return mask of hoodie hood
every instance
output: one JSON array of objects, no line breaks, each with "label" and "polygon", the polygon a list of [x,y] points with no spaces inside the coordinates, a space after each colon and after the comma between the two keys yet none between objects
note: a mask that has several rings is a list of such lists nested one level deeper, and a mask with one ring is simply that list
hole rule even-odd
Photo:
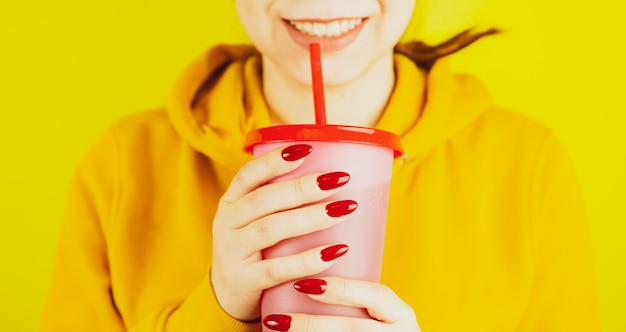
[{"label": "hoodie hood", "polygon": [[[253,130],[271,125],[268,107],[262,94],[260,54],[251,46],[227,46],[221,45],[212,48],[187,68],[176,83],[167,107],[171,122],[178,132],[192,147],[218,163],[235,171],[253,157],[242,150],[246,134]],[[399,54],[394,59],[396,74],[396,84],[387,106],[376,127],[401,135],[406,161],[420,161],[432,149],[447,140],[472,122],[493,104],[485,87],[475,78],[469,75],[456,75],[451,72],[448,58],[440,59],[428,73],[420,69],[409,59]]]}]

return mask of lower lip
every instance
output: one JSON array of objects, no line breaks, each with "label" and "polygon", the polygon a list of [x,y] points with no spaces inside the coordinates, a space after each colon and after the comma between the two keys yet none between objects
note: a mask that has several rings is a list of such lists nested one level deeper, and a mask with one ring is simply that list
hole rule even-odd
[{"label": "lower lip", "polygon": [[307,50],[309,49],[309,45],[313,43],[319,43],[322,52],[332,52],[339,51],[347,47],[353,43],[359,35],[361,30],[367,21],[365,18],[360,24],[352,30],[340,36],[334,37],[320,37],[307,34],[298,30],[286,20],[283,21],[289,34],[294,42],[301,47]]}]

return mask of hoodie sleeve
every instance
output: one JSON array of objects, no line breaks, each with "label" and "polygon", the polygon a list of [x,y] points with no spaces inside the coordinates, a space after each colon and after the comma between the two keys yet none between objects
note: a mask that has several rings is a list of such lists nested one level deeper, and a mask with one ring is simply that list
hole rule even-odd
[{"label": "hoodie sleeve", "polygon": [[40,331],[85,331],[97,329],[114,332],[124,331],[123,323],[115,308],[110,295],[111,286],[106,251],[106,241],[101,222],[110,218],[111,207],[117,186],[113,144],[109,144],[111,136],[107,136],[96,144],[87,154],[80,163],[71,182],[68,195],[68,203],[60,231],[49,294],[44,307]]},{"label": "hoodie sleeve", "polygon": [[41,331],[59,331],[154,332],[158,331],[179,332],[208,331],[260,331],[259,324],[246,324],[227,315],[218,304],[213,292],[208,274],[189,296],[181,303],[174,303],[162,308],[156,308],[144,317],[141,317],[129,327],[122,314],[117,310],[113,294],[106,237],[107,229],[118,192],[119,183],[117,154],[114,136],[110,131],[88,152],[79,165],[72,181],[68,197],[68,204],[60,232],[49,292],[44,307],[40,327]]},{"label": "hoodie sleeve", "polygon": [[531,240],[536,266],[533,290],[524,318],[518,332],[562,331],[600,331],[598,302],[596,290],[589,226],[585,214],[583,202],[572,164],[564,149],[552,134],[545,141],[537,156],[530,195]]}]

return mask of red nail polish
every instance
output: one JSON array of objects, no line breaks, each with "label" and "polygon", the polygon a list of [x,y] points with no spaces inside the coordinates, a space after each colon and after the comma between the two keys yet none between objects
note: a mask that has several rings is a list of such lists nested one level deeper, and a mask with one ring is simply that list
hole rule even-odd
[{"label": "red nail polish", "polygon": [[291,317],[287,315],[282,315],[275,314],[266,316],[263,320],[263,324],[268,328],[274,331],[289,331],[291,324]]},{"label": "red nail polish", "polygon": [[298,281],[294,283],[294,288],[300,292],[307,294],[319,295],[324,293],[326,291],[327,285],[326,281],[321,279],[304,279]]},{"label": "red nail polish", "polygon": [[348,245],[342,244],[338,244],[340,245],[335,245],[324,249],[320,251],[321,259],[326,262],[334,260],[346,254],[349,249]]},{"label": "red nail polish", "polygon": [[339,201],[331,203],[326,206],[326,212],[328,216],[333,217],[339,217],[347,215],[355,211],[358,206],[357,202],[352,200],[342,200],[344,201]]},{"label": "red nail polish", "polygon": [[305,157],[311,153],[313,149],[311,145],[303,144],[296,144],[298,145],[293,145],[285,148],[281,151],[281,155],[284,161],[296,161]]},{"label": "red nail polish", "polygon": [[320,189],[325,190],[329,190],[338,188],[346,184],[350,179],[350,174],[343,172],[334,172],[321,175],[317,178],[317,183]]}]

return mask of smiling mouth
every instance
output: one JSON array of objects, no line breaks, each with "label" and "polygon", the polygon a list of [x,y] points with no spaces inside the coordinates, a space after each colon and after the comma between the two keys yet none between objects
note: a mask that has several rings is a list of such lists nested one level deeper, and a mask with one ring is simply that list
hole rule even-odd
[{"label": "smiling mouth", "polygon": [[305,34],[317,37],[340,37],[354,30],[362,24],[364,20],[361,18],[354,18],[352,19],[343,19],[327,22],[296,21],[288,20],[288,23],[294,27],[297,30]]}]

